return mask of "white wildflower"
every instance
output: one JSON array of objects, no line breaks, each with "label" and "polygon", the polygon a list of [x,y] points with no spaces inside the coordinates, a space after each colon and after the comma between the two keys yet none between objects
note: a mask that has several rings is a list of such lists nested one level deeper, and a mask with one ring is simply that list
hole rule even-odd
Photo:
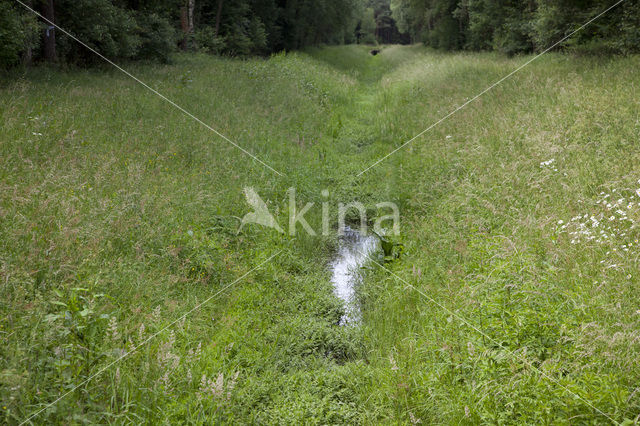
[{"label": "white wildflower", "polygon": [[153,322],[157,322],[160,320],[161,312],[161,308],[159,304],[152,312],[152,318]]},{"label": "white wildflower", "polygon": [[118,342],[120,336],[118,330],[118,325],[115,316],[112,316],[109,321],[108,329],[107,331],[108,335],[113,342]]},{"label": "white wildflower", "polygon": [[396,363],[392,354],[389,355],[389,360],[391,365],[391,369],[392,371],[396,371],[399,369]]},{"label": "white wildflower", "polygon": [[230,400],[239,372],[236,372],[227,382],[225,387],[225,382],[223,373],[220,373],[215,380],[207,378],[205,374],[202,376],[199,390],[197,394],[198,399],[201,399],[205,396],[209,395],[216,399],[222,399],[227,402]]},{"label": "white wildflower", "polygon": [[140,343],[143,339],[145,334],[145,328],[144,323],[141,323],[138,332],[138,339]]}]

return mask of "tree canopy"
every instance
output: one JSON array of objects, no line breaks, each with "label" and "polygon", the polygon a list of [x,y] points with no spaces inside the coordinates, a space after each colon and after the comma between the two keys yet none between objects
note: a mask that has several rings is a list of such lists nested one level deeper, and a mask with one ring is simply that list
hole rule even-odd
[{"label": "tree canopy", "polygon": [[[262,55],[277,51],[297,49],[314,44],[334,44],[355,42],[355,30],[358,7],[358,0],[40,0],[25,0],[26,4],[107,57],[118,59],[146,59],[153,58],[166,61],[171,51],[178,47],[188,50],[198,50],[231,55]],[[46,59],[82,64],[96,60],[88,50],[53,28],[45,21],[13,0],[0,0],[0,64],[8,66],[24,61],[28,62]]]},{"label": "tree canopy", "polygon": [[[14,0],[0,0],[0,67],[48,60],[84,65],[98,60],[91,52],[51,26],[46,20],[52,21],[104,55],[113,59],[154,59],[166,62],[174,49],[196,50],[225,55],[267,55],[276,51],[300,49],[310,45],[352,43],[423,43],[431,47],[448,50],[495,50],[508,54],[525,53],[544,50],[613,4],[612,0],[160,0],[24,0],[25,4],[40,13],[45,19],[40,18]],[[566,42],[568,48],[603,53],[630,53],[640,50],[640,0],[626,0]]]},{"label": "tree canopy", "polygon": [[[408,32],[413,41],[420,41],[430,46],[447,49],[496,50],[509,54],[524,53],[544,50],[614,4],[615,0],[392,0],[391,8],[401,30]],[[640,50],[640,0],[626,0],[571,38],[567,43],[570,48],[602,52],[616,52],[628,53]]]}]

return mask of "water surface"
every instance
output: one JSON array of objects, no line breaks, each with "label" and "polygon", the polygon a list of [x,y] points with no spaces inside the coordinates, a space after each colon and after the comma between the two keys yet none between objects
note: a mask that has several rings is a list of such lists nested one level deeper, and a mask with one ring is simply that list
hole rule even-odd
[{"label": "water surface", "polygon": [[334,287],[335,294],[345,302],[345,314],[341,320],[341,325],[352,324],[359,322],[361,314],[355,295],[357,286],[361,283],[362,277],[359,269],[366,263],[368,257],[376,250],[378,243],[378,239],[372,235],[362,235],[359,231],[355,231],[347,227],[344,236],[340,238],[339,249],[336,257],[330,265],[332,272],[332,276],[331,281]]}]

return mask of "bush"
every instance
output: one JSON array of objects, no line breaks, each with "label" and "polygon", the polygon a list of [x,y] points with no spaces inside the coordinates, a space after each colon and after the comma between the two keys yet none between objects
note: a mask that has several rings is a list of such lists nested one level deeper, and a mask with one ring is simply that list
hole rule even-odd
[{"label": "bush", "polygon": [[493,48],[498,51],[510,55],[521,53],[527,53],[533,51],[533,44],[530,36],[532,32],[530,22],[530,18],[524,19],[520,17],[510,17],[502,27],[496,30],[493,36]]},{"label": "bush", "polygon": [[579,42],[571,40],[566,44],[565,51],[575,56],[610,56],[619,53],[620,50],[616,43],[612,43],[610,40],[600,39],[594,39],[589,41]]},{"label": "bush", "polygon": [[233,29],[227,36],[226,51],[232,55],[237,55],[242,56],[250,54],[252,47],[252,42],[242,25],[235,25]]},{"label": "bush", "polygon": [[[624,34],[629,36],[628,40],[633,40],[635,34],[640,34],[637,30],[638,16],[637,0],[630,0],[626,8],[617,7],[591,24],[572,35],[563,45],[566,50],[579,54],[598,55],[609,55],[621,51],[625,40]],[[539,4],[535,14],[532,28],[533,39],[538,51],[544,50],[579,28],[584,23],[604,10],[607,5],[599,1],[595,1],[583,5],[576,3],[563,4],[552,0],[538,0]],[[625,31],[624,27],[625,23],[630,23],[627,28],[630,31]],[[624,35],[621,37],[621,28]]]},{"label": "bush", "polygon": [[[136,31],[137,25],[132,13],[115,6],[110,1],[100,0],[61,0],[57,5],[56,13],[59,17],[59,25],[83,42],[95,49],[100,53],[111,59],[119,58],[124,59],[134,58],[138,53],[142,42]],[[57,35],[58,51],[59,56],[68,62],[79,63],[84,63],[96,61],[95,55],[72,39],[59,32]]]},{"label": "bush", "polygon": [[258,54],[264,54],[268,53],[267,40],[267,34],[265,26],[261,20],[257,16],[252,18],[249,24],[248,32],[253,44],[251,53]]},{"label": "bush", "polygon": [[227,36],[226,43],[226,51],[232,55],[244,56],[254,54],[264,54],[268,53],[267,38],[265,27],[261,20],[257,17],[250,18],[242,18],[237,24],[232,27]]},{"label": "bush", "polygon": [[459,49],[462,45],[462,35],[458,32],[459,24],[452,16],[443,16],[437,23],[431,31],[425,33],[425,37],[423,40],[425,44],[435,48],[447,50],[454,50]]},{"label": "bush", "polygon": [[196,32],[194,37],[196,46],[196,49],[209,53],[216,54],[220,53],[224,49],[226,44],[224,38],[216,36],[214,28],[208,26],[202,28]]},{"label": "bush", "polygon": [[140,45],[137,57],[143,59],[153,59],[158,60],[163,63],[168,63],[170,59],[170,55],[175,49],[177,41],[176,31],[167,20],[155,14],[145,14],[141,13],[136,16],[136,20],[138,25],[137,34],[140,40]]},{"label": "bush", "polygon": [[637,0],[623,3],[622,19],[620,25],[621,36],[619,37],[618,48],[625,53],[636,53],[640,52],[640,1]]},{"label": "bush", "polygon": [[22,54],[30,47],[33,48],[37,47],[37,41],[38,25],[35,19],[35,15],[23,15],[5,0],[0,0],[0,67],[7,68],[16,65],[20,63]]}]

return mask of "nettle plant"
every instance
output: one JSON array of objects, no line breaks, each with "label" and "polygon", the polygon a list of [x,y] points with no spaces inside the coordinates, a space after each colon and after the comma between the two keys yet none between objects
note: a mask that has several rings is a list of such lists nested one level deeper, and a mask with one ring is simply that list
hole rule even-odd
[{"label": "nettle plant", "polygon": [[96,307],[99,300],[107,296],[101,293],[92,295],[87,288],[71,288],[65,293],[59,290],[53,290],[58,299],[49,301],[58,310],[45,316],[45,320],[50,326],[50,331],[57,337],[52,340],[56,345],[53,349],[55,366],[62,378],[67,380],[88,375],[94,363],[98,361],[102,356],[100,349],[105,331],[110,318],[108,314],[100,314]]}]

